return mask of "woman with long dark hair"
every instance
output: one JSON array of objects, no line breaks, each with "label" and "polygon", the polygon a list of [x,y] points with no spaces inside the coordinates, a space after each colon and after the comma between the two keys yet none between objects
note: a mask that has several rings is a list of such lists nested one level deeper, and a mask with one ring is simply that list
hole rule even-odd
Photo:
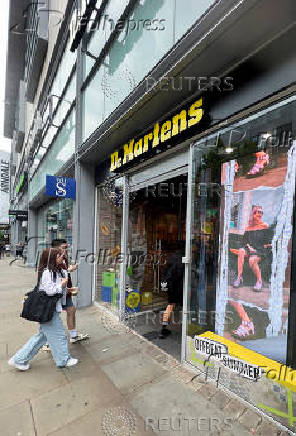
[{"label": "woman with long dark hair", "polygon": [[58,367],[72,366],[77,364],[78,360],[71,357],[69,353],[67,337],[60,315],[62,308],[62,300],[66,294],[67,276],[61,267],[64,261],[62,251],[59,249],[52,248],[44,251],[41,256],[38,272],[38,285],[40,291],[44,291],[50,296],[61,293],[63,297],[59,299],[56,305],[56,310],[51,321],[45,323],[39,324],[39,332],[30,338],[28,342],[10,359],[8,363],[18,369],[24,371],[29,369],[29,362],[38,352],[45,343],[49,344],[54,361]]}]

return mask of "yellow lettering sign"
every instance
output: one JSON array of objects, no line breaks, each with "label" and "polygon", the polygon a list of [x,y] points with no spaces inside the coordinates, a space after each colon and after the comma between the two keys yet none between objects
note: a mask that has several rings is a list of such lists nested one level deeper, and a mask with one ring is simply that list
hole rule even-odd
[{"label": "yellow lettering sign", "polygon": [[162,125],[161,132],[161,142],[165,142],[166,140],[171,138],[171,132],[172,124],[170,120],[168,121],[167,121]]},{"label": "yellow lettering sign", "polygon": [[134,144],[134,140],[132,139],[128,144],[124,144],[124,155],[123,164],[125,164],[129,161],[133,159],[134,155],[133,150]]},{"label": "yellow lettering sign", "polygon": [[137,157],[156,147],[161,143],[163,143],[172,137],[177,135],[200,122],[204,114],[204,111],[202,107],[203,99],[201,98],[196,101],[186,110],[184,109],[179,113],[173,116],[171,120],[167,120],[161,124],[157,122],[154,124],[152,132],[147,133],[143,137],[138,139],[136,143],[134,139],[131,139],[128,143],[124,144],[120,154],[124,156],[119,158],[119,153],[118,151],[111,153],[111,162],[110,171],[113,171]]}]

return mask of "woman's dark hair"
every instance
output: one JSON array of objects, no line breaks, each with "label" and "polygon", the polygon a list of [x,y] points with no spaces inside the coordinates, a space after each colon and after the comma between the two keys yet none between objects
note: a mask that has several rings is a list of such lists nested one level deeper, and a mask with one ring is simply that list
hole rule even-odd
[{"label": "woman's dark hair", "polygon": [[51,245],[54,248],[58,247],[63,244],[67,244],[67,240],[65,239],[53,239]]},{"label": "woman's dark hair", "polygon": [[44,250],[42,254],[41,255],[38,270],[38,283],[40,282],[42,274],[45,269],[47,269],[52,272],[53,272],[53,277],[55,281],[56,279],[56,274],[60,269],[58,264],[57,263],[57,256],[62,254],[62,250],[55,248],[50,248],[45,250]]}]

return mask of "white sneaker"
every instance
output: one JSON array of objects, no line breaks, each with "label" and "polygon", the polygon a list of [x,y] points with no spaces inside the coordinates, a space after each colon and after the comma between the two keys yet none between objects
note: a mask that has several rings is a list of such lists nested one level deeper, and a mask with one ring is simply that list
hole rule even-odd
[{"label": "white sneaker", "polygon": [[28,364],[18,364],[14,362],[13,357],[8,361],[8,363],[11,367],[12,366],[21,371],[25,371],[29,369],[30,367],[30,365]]},{"label": "white sneaker", "polygon": [[89,338],[89,335],[87,334],[83,334],[79,333],[81,334],[76,334],[78,335],[72,338],[70,338],[70,343],[74,343],[85,340]]},{"label": "white sneaker", "polygon": [[46,344],[42,346],[42,351],[49,352],[51,351],[49,346],[50,345]]},{"label": "white sneaker", "polygon": [[74,358],[70,358],[67,362],[65,366],[68,367],[70,367],[76,365],[78,363],[78,359]]}]

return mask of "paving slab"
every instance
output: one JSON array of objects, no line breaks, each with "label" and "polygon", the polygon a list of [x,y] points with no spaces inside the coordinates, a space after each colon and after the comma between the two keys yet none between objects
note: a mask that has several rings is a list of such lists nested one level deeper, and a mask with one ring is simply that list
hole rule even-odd
[{"label": "paving slab", "polygon": [[201,396],[199,391],[195,392],[185,385],[179,382],[174,378],[170,376],[157,382],[143,386],[141,390],[129,396],[132,406],[155,433],[165,436],[169,436],[178,431],[183,436],[190,436],[195,435],[199,432],[204,435],[221,434],[229,436],[231,435],[250,436],[250,432],[245,429],[223,410],[211,407],[211,401]]},{"label": "paving slab", "polygon": [[120,390],[125,393],[132,392],[140,386],[150,382],[161,375],[165,375],[167,371],[163,369],[163,367],[153,362],[153,360],[143,353],[139,352],[137,355],[126,356],[126,357],[107,365],[102,365],[102,369]]},{"label": "paving slab", "polygon": [[52,433],[50,433],[46,436],[79,436],[83,435],[102,436],[114,435],[127,436],[141,436],[145,434],[145,436],[155,436],[155,433],[147,429],[145,432],[145,424],[141,418],[131,409],[129,405],[123,405],[119,403],[110,407],[99,408],[72,422],[66,426]]},{"label": "paving slab", "polygon": [[134,340],[134,337],[118,335],[113,335],[109,337],[99,340],[91,341],[89,346],[88,351],[95,361],[101,364],[110,363],[124,357],[128,354],[132,355],[139,352],[138,342]]},{"label": "paving slab", "polygon": [[31,410],[30,402],[27,400],[24,401],[11,407],[0,410],[0,429],[1,435],[6,436],[36,436]]},{"label": "paving slab", "polygon": [[30,370],[23,372],[10,367],[10,371],[0,374],[0,410],[30,398],[35,398],[51,390],[68,382],[62,370],[56,367],[52,359],[43,359],[38,361],[33,361]]},{"label": "paving slab", "polygon": [[[77,419],[100,407],[111,407],[119,404],[123,404],[123,398],[118,390],[112,384],[99,369],[93,372],[87,377],[80,378],[74,382],[66,384],[49,392],[45,392],[37,398],[32,399],[32,404],[35,422],[38,436],[45,436],[59,429]],[[73,370],[69,367],[68,371]]]}]

